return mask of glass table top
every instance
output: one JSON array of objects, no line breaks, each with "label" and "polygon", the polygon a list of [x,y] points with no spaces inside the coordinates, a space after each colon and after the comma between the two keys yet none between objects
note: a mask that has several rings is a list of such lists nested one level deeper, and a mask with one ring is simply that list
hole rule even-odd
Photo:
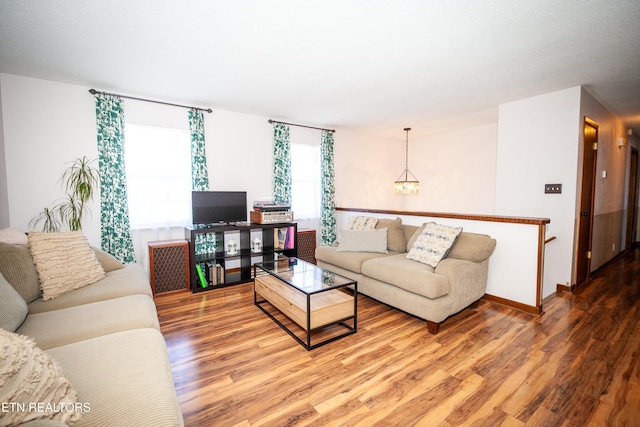
[{"label": "glass table top", "polygon": [[308,294],[323,291],[348,285],[355,284],[355,281],[322,268],[297,258],[281,258],[277,260],[260,263],[255,264],[256,270],[256,274],[259,274],[259,270],[265,271],[285,282]]}]

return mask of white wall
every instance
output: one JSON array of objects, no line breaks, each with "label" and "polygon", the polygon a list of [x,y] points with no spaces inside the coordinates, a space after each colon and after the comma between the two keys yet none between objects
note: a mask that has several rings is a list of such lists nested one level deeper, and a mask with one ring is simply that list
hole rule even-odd
[{"label": "white wall", "polygon": [[[7,182],[10,225],[26,231],[30,220],[44,207],[65,195],[57,180],[68,163],[84,155],[96,159],[97,152],[94,96],[88,93],[88,87],[60,83],[0,73],[0,81],[6,157]],[[205,113],[205,137],[211,190],[247,190],[249,203],[256,199],[271,197],[271,184],[273,126],[263,117],[215,109],[211,114]],[[188,129],[187,109],[125,99],[124,105],[126,120],[133,123]],[[82,228],[92,244],[100,245],[99,199],[90,204],[92,215]]]},{"label": "white wall", "polygon": [[[542,294],[543,298],[555,292],[557,284],[570,284],[572,275],[575,211],[576,207],[578,154],[580,123],[580,86],[506,104],[499,105],[496,180],[496,215],[550,218],[551,222],[547,227],[547,236],[558,238],[546,245],[544,281]],[[548,184],[562,184],[562,194],[544,194],[544,186]]]},{"label": "white wall", "polygon": [[[95,107],[93,99],[85,87],[4,74],[0,74],[2,102],[10,225],[26,231],[30,220],[41,210],[65,195],[58,181],[63,170],[75,159],[86,155],[90,158],[97,158]],[[92,214],[83,229],[92,244],[99,244],[99,205],[96,200],[89,204]]]},{"label": "white wall", "polygon": [[410,139],[409,157],[409,169],[420,181],[420,195],[405,197],[405,209],[412,211],[447,212],[481,214],[493,214],[495,209],[495,181],[497,136],[497,124],[491,124],[432,136]]},{"label": "white wall", "polygon": [[335,178],[336,184],[335,193],[336,207],[392,209],[397,210],[404,209],[405,198],[395,196],[393,183],[404,169],[404,138],[401,146],[398,141],[357,133],[347,130],[338,130],[334,136]]},{"label": "white wall", "polygon": [[413,196],[395,196],[393,184],[405,169],[405,135],[401,130],[397,139],[387,139],[340,130],[336,134],[335,156],[336,168],[336,205],[342,207],[395,210],[493,214],[495,201],[495,177],[497,134],[497,124],[492,124],[441,134],[415,138],[409,132],[409,169],[420,181],[420,194]]}]

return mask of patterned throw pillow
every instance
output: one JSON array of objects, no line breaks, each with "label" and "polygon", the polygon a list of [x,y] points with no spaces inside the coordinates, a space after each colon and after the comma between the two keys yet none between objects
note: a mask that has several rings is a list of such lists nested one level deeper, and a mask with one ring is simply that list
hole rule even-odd
[{"label": "patterned throw pillow", "polygon": [[16,410],[0,411],[0,426],[13,426],[37,419],[52,419],[71,425],[80,418],[81,414],[77,404],[77,394],[60,369],[49,355],[36,346],[35,342],[31,338],[0,329],[0,402],[13,404]]},{"label": "patterned throw pillow", "polygon": [[350,217],[345,229],[350,230],[360,230],[375,229],[378,221],[378,219],[373,217],[361,216]]},{"label": "patterned throw pillow", "polygon": [[446,257],[458,237],[462,231],[462,227],[450,227],[431,222],[425,224],[421,233],[416,239],[412,247],[405,257],[428,265],[435,268],[442,259]]},{"label": "patterned throw pillow", "polygon": [[50,300],[67,292],[96,282],[105,278],[105,273],[94,251],[89,244],[87,239],[81,231],[52,233],[36,232],[28,233],[29,248],[33,257],[43,294],[43,300]]}]

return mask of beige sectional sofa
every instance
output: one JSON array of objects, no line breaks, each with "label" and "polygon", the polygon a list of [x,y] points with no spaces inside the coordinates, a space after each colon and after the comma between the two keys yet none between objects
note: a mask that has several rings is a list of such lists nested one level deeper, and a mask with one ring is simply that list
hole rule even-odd
[{"label": "beige sectional sofa", "polygon": [[[465,232],[460,232],[449,250],[444,253],[444,258],[432,266],[406,257],[424,233],[425,227],[402,224],[401,219],[378,219],[374,230],[386,230],[386,248],[382,251],[379,246],[371,252],[350,241],[347,249],[341,248],[345,242],[340,241],[337,245],[317,247],[315,255],[319,266],[358,281],[358,292],[423,319],[427,321],[428,330],[432,333],[437,333],[442,322],[448,317],[478,302],[485,293],[488,275],[489,258],[495,249],[496,241],[487,235]],[[358,232],[348,231],[350,238]]]},{"label": "beige sectional sofa", "polygon": [[[53,426],[183,426],[184,422],[175,390],[165,342],[161,333],[149,283],[143,269],[137,265],[122,265],[113,257],[95,248],[91,248],[103,273],[100,280],[45,300],[39,280],[45,272],[37,270],[30,248],[27,244],[0,242],[0,386],[0,425]],[[48,382],[34,387],[27,372],[38,372],[37,379]],[[48,397],[58,404],[47,407]]]}]

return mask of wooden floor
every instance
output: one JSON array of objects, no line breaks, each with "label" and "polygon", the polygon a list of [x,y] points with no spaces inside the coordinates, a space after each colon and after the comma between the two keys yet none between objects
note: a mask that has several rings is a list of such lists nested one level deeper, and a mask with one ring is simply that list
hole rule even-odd
[{"label": "wooden floor", "polygon": [[461,426],[640,426],[640,249],[634,249],[617,258],[574,294],[561,294],[546,304],[543,316],[534,316],[483,300],[477,309],[468,310],[444,323],[438,335],[428,334],[425,322],[363,296],[359,297],[358,332],[308,353],[253,304],[252,284],[194,294],[184,292],[161,294],[155,298],[172,365],[175,384],[187,426]]}]

